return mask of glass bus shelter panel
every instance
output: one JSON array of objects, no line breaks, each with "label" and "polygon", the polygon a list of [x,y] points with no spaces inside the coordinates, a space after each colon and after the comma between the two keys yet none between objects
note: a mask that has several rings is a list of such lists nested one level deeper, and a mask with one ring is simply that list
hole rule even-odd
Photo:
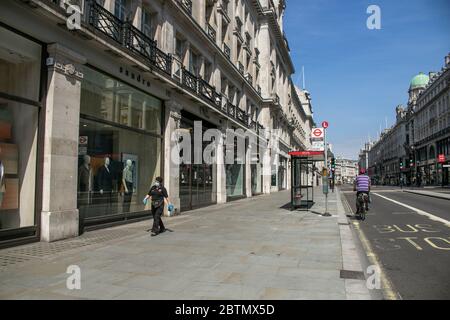
[{"label": "glass bus shelter panel", "polygon": [[298,208],[308,209],[312,206],[313,202],[313,164],[315,163],[307,158],[291,157],[292,165],[292,177],[291,206],[291,210]]}]

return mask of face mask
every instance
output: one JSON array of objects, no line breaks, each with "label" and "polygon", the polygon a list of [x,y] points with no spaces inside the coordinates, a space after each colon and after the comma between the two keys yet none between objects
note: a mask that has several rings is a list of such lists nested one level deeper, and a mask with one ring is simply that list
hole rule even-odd
[{"label": "face mask", "polygon": [[160,184],[157,180],[154,185],[158,187],[160,186]]}]

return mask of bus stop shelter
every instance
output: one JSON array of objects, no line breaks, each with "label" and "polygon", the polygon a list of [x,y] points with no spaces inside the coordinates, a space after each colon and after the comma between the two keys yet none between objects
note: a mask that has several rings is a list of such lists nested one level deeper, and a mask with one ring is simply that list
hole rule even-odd
[{"label": "bus stop shelter", "polygon": [[309,210],[314,202],[314,174],[315,162],[324,161],[324,151],[293,151],[288,153],[291,157],[291,210],[299,209],[302,210]]}]

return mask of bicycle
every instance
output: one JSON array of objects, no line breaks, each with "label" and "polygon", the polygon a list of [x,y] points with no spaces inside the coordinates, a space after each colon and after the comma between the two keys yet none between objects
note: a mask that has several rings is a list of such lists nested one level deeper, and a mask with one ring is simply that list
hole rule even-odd
[{"label": "bicycle", "polygon": [[366,213],[368,206],[368,195],[365,193],[360,193],[357,198],[357,212],[356,212],[360,219],[364,221],[365,219]]}]

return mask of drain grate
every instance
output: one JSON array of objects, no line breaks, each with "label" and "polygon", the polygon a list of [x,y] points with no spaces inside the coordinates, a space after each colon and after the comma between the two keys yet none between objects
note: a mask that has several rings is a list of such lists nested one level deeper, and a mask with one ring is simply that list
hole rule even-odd
[{"label": "drain grate", "polygon": [[345,279],[366,280],[365,279],[365,277],[364,272],[360,271],[344,270],[340,270],[340,278]]}]

